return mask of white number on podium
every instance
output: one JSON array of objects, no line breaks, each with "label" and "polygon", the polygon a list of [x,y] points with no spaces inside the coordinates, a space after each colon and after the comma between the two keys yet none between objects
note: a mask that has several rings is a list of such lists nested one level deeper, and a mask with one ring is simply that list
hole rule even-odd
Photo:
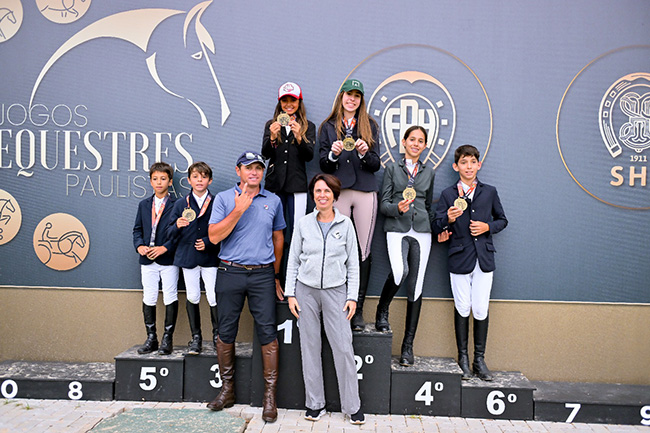
[{"label": "white number on podium", "polygon": [[[17,394],[18,392],[18,388],[17,384],[14,380],[8,379],[4,381],[0,387],[0,392],[4,398],[10,399],[14,398]],[[9,387],[11,387],[11,391],[7,391]]]},{"label": "white number on podium", "polygon": [[501,391],[495,390],[488,394],[486,402],[487,409],[490,414],[495,415],[500,415],[504,413],[506,405],[504,401],[498,398],[504,398],[505,394]]},{"label": "white number on podium", "polygon": [[74,382],[70,382],[69,387],[68,397],[72,400],[78,400],[82,398],[83,396],[82,388],[82,384],[81,383],[77,381],[72,381]]},{"label": "white number on podium", "polygon": [[646,426],[650,426],[650,405],[645,405],[647,406],[642,407],[640,411],[641,417],[642,417],[641,424]]},{"label": "white number on podium", "polygon": [[292,336],[293,320],[289,319],[287,319],[281,324],[277,325],[277,331],[285,330],[284,331],[284,338],[283,340],[284,344],[292,344]]},{"label": "white number on podium", "polygon": [[581,404],[577,403],[567,403],[566,402],[565,407],[572,410],[568,417],[566,421],[566,423],[571,423],[573,422],[581,407]]},{"label": "white number on podium", "polygon": [[434,400],[434,397],[432,393],[432,385],[430,381],[426,381],[418,391],[415,395],[415,401],[419,401],[424,402],[425,406],[430,406]]},{"label": "white number on podium", "polygon": [[215,373],[215,379],[211,380],[210,381],[210,385],[214,388],[220,388],[222,385],[222,380],[220,375],[219,364],[213,364],[209,370]]},{"label": "white number on podium", "polygon": [[140,378],[141,381],[139,385],[142,390],[146,391],[150,391],[154,389],[157,385],[157,379],[155,375],[156,371],[156,367],[141,367],[141,371]]}]

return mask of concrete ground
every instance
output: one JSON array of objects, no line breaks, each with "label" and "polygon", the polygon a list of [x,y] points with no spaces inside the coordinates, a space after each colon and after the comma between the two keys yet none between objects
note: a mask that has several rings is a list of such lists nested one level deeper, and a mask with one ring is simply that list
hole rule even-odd
[{"label": "concrete ground", "polygon": [[[216,419],[223,420],[223,415],[215,418],[214,431],[234,431],[251,433],[302,432],[349,432],[356,431],[386,433],[435,432],[458,433],[462,432],[481,433],[558,432],[583,433],[594,432],[605,433],[650,432],[650,427],[622,425],[563,423],[532,421],[518,421],[399,415],[366,415],[366,424],[354,427],[339,413],[327,413],[318,423],[303,419],[304,411],[280,409],[278,419],[274,424],[268,424],[261,420],[261,408],[255,408],[245,405],[236,405],[225,412],[246,422],[232,419],[235,430],[222,430]],[[177,429],[170,430],[157,425],[144,426],[132,424],[132,430],[141,433],[179,431],[195,432],[205,430],[197,428],[196,423],[200,422],[204,428],[210,413],[203,403],[179,403],[112,401],[75,401],[67,400],[5,399],[0,401],[0,433],[79,433],[93,431],[112,431],[102,427],[101,421],[138,408],[143,409],[165,409],[179,417]],[[186,416],[195,410],[197,416]]]}]

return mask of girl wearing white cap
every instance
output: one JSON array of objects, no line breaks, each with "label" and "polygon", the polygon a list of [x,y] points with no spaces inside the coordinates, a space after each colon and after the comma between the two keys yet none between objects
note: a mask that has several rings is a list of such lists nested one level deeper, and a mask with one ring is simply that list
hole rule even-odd
[{"label": "girl wearing white cap", "polygon": [[280,197],[284,210],[287,227],[286,239],[290,239],[294,222],[306,214],[307,202],[307,187],[306,162],[312,161],[315,142],[315,125],[307,119],[301,88],[298,84],[291,82],[286,82],[278,89],[278,102],[272,119],[265,123],[262,147],[262,154],[268,161],[268,167],[265,180],[265,189],[273,192]]}]

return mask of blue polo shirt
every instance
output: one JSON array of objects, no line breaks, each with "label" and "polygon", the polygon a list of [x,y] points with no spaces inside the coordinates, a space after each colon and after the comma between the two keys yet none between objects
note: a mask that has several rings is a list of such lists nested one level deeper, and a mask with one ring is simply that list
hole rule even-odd
[{"label": "blue polo shirt", "polygon": [[[260,187],[260,192],[254,197],[252,203],[239,220],[230,235],[221,241],[220,259],[246,265],[260,265],[273,263],[275,259],[272,237],[272,232],[286,228],[281,201],[275,194]],[[235,209],[235,192],[241,194],[241,188],[237,185],[233,188],[219,193],[215,197],[209,224],[214,224],[221,221]]]}]

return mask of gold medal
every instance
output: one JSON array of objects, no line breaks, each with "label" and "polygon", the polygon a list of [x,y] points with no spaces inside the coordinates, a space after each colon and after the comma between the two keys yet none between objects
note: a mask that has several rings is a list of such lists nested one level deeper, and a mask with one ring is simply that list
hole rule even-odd
[{"label": "gold medal", "polygon": [[188,220],[188,222],[191,222],[195,220],[196,218],[196,213],[193,209],[189,208],[185,208],[182,214],[182,217]]},{"label": "gold medal", "polygon": [[355,149],[355,141],[351,136],[347,136],[343,141],[343,146],[346,151],[351,151]]},{"label": "gold medal", "polygon": [[283,112],[277,116],[276,121],[282,126],[287,126],[289,123],[291,118],[290,117],[287,113]]},{"label": "gold medal", "polygon": [[404,199],[407,200],[414,200],[416,197],[416,190],[412,187],[409,186],[404,189],[402,194]]},{"label": "gold medal", "polygon": [[467,209],[468,205],[466,200],[460,197],[454,201],[454,205],[463,211],[464,211]]}]

